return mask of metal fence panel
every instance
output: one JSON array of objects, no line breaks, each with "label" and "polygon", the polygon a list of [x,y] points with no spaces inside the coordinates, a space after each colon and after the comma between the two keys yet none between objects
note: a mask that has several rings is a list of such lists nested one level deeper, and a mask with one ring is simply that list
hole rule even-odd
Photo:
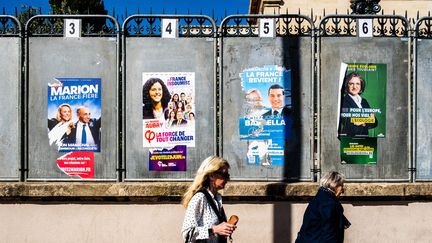
[{"label": "metal fence panel", "polygon": [[432,65],[431,51],[432,49],[432,32],[430,24],[432,20],[430,17],[425,17],[420,19],[416,24],[416,31],[414,52],[415,62],[414,60],[415,70],[415,81],[416,87],[414,88],[415,96],[414,111],[416,115],[414,116],[415,134],[415,141],[414,145],[416,166],[416,180],[423,180],[428,181],[432,180],[432,168],[431,153],[432,139],[431,126],[432,116],[430,112],[430,106],[432,99],[430,95],[430,91],[432,87],[432,83],[430,81],[430,72]]},{"label": "metal fence panel", "polygon": [[[216,152],[215,79],[215,37],[215,24],[210,18],[203,16],[136,15],[127,19],[122,27],[125,33],[123,50],[125,63],[124,70],[125,83],[124,96],[125,100],[124,117],[124,132],[125,136],[124,151],[124,157],[126,173],[125,180],[177,180],[192,179],[202,160]],[[144,144],[144,132],[154,130],[144,127],[148,119],[143,119],[143,73],[164,73],[168,75],[185,72],[194,73],[194,85],[190,86],[190,92],[194,91],[193,101],[195,117],[194,137],[195,145],[186,147],[186,162],[186,168],[165,170],[160,167],[150,167],[150,152],[163,149],[172,149],[174,145],[160,144],[148,146]],[[178,38],[162,38],[160,30],[162,19],[176,19],[178,23]],[[162,129],[165,132],[172,132],[177,128],[171,127]],[[172,97],[176,91],[174,86],[169,86]],[[168,86],[166,79],[164,84]]]},{"label": "metal fence panel", "polygon": [[[234,179],[247,180],[312,180],[313,156],[313,71],[312,67],[313,59],[313,24],[304,16],[290,15],[273,16],[231,16],[226,18],[221,25],[221,54],[222,58],[221,69],[221,121],[221,154],[231,162],[231,174]],[[244,110],[247,105],[245,88],[239,75],[247,69],[261,68],[267,65],[274,65],[291,71],[291,89],[292,115],[293,125],[289,128],[293,133],[292,137],[284,141],[283,149],[284,159],[281,165],[267,163],[266,159],[252,165],[248,156],[258,140],[241,140],[240,135],[241,124],[239,120],[244,116]],[[264,19],[275,19],[275,37],[268,38],[258,37],[258,23]],[[268,99],[267,91],[262,95],[263,101]],[[254,87],[260,88],[268,84],[263,84]],[[257,150],[266,151],[264,147]]]},{"label": "metal fence panel", "polygon": [[[355,16],[329,16],[321,21],[318,53],[320,57],[318,69],[319,77],[319,144],[321,172],[333,170],[339,171],[345,174],[349,180],[381,181],[402,180],[408,180],[409,176],[408,170],[410,166],[410,138],[409,119],[410,115],[409,100],[409,47],[407,35],[407,23],[405,19],[392,16]],[[386,127],[385,138],[378,138],[377,145],[378,158],[376,164],[341,164],[340,145],[337,123],[338,115],[339,69],[342,62],[349,63],[383,63],[387,65],[386,116]],[[360,18],[375,18],[374,38],[360,38],[355,36],[356,31],[355,24]]]},{"label": "metal fence panel", "polygon": [[0,82],[0,106],[3,113],[0,119],[0,168],[0,180],[19,180],[20,176],[21,158],[21,85],[21,46],[20,27],[19,23],[14,17],[6,16],[0,16],[2,20],[0,23],[0,28],[2,31],[0,34],[0,46],[3,51],[0,52],[0,71],[1,75]]},{"label": "metal fence panel", "polygon": [[[119,154],[119,142],[118,69],[118,51],[119,39],[115,31],[104,36],[90,37],[90,29],[82,31],[84,36],[77,38],[62,38],[62,28],[55,29],[55,24],[49,24],[58,19],[62,19],[59,23],[72,16],[38,16],[28,21],[26,28],[28,36],[26,46],[28,51],[27,58],[28,68],[27,72],[28,116],[28,149],[27,153],[28,167],[28,180],[80,180],[85,177],[70,176],[61,170],[57,160],[62,156],[66,156],[69,153],[59,152],[54,144],[50,146],[48,140],[47,124],[48,104],[48,83],[52,83],[54,78],[67,78],[84,79],[93,78],[100,79],[101,88],[99,94],[101,101],[98,112],[90,110],[92,114],[91,118],[98,118],[96,113],[100,114],[101,121],[100,138],[100,152],[88,152],[82,156],[91,159],[89,154],[94,154],[94,162],[93,175],[84,179],[91,180],[116,180]],[[54,28],[43,33],[38,32],[42,27],[49,28],[50,26]],[[92,19],[88,16],[73,16],[73,18]],[[77,122],[77,115],[73,109],[72,116]],[[119,25],[112,18],[113,28]],[[86,100],[79,100],[82,105],[87,105]],[[94,17],[93,18],[110,19],[105,16]],[[65,102],[71,104],[72,100],[67,100]]]}]

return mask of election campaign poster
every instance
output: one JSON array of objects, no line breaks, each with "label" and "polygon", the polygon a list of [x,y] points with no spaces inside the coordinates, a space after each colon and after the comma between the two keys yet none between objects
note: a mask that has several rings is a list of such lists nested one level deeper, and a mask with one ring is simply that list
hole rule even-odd
[{"label": "election campaign poster", "polygon": [[342,66],[346,68],[345,72],[341,69],[341,73],[345,73],[340,77],[339,83],[340,93],[340,102],[338,132],[340,137],[372,137],[381,138],[385,137],[386,131],[386,95],[387,73],[387,65],[374,63],[343,63]]},{"label": "election campaign poster", "polygon": [[51,146],[57,146],[59,152],[71,152],[75,151],[86,152],[100,152],[101,130],[101,78],[54,78],[48,85],[48,139]]},{"label": "election campaign poster", "polygon": [[186,165],[187,147],[184,145],[177,145],[171,148],[151,149],[149,151],[149,171],[186,171]]},{"label": "election campaign poster", "polygon": [[377,164],[377,138],[360,138],[344,137],[340,137],[340,146],[341,164]]},{"label": "election campaign poster", "polygon": [[254,165],[269,165],[282,166],[284,163],[284,147],[286,140],[292,136],[292,119],[291,88],[291,71],[276,65],[266,65],[262,67],[255,67],[244,70],[239,74],[241,79],[242,89],[244,97],[243,109],[239,119],[239,126],[240,140],[248,140],[247,164]]},{"label": "election campaign poster", "polygon": [[143,146],[148,148],[153,147],[171,147],[175,145],[185,145],[188,147],[195,147],[195,117],[197,116],[195,102],[195,72],[142,72],[143,96]]},{"label": "election campaign poster", "polygon": [[57,159],[57,166],[61,171],[70,176],[75,176],[84,179],[94,178],[94,152],[70,152],[62,156]]}]

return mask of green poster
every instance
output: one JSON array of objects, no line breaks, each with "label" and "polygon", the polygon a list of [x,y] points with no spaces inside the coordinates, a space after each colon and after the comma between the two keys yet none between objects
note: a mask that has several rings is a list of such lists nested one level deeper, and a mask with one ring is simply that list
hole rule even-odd
[{"label": "green poster", "polygon": [[362,138],[340,137],[340,146],[341,164],[377,164],[377,138]]},{"label": "green poster", "polygon": [[339,137],[373,138],[381,138],[385,137],[386,127],[386,96],[387,68],[387,64],[365,63],[342,63],[341,74],[339,83],[340,91],[340,117],[338,127]]}]

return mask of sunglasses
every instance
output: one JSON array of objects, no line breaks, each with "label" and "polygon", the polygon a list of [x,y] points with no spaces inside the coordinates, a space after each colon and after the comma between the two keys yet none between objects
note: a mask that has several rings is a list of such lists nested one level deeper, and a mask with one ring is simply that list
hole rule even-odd
[{"label": "sunglasses", "polygon": [[218,171],[214,172],[215,175],[220,177],[221,178],[226,179],[230,179],[230,174],[227,172],[223,172]]}]

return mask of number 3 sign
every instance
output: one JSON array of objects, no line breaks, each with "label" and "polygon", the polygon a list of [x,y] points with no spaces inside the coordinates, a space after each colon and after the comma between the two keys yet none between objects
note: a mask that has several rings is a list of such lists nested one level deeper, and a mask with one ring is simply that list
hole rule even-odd
[{"label": "number 3 sign", "polygon": [[371,19],[358,19],[358,25],[357,27],[358,37],[373,37],[373,20]]},{"label": "number 3 sign", "polygon": [[67,37],[77,38],[81,37],[81,20],[77,19],[65,19],[64,22],[64,36]]}]

